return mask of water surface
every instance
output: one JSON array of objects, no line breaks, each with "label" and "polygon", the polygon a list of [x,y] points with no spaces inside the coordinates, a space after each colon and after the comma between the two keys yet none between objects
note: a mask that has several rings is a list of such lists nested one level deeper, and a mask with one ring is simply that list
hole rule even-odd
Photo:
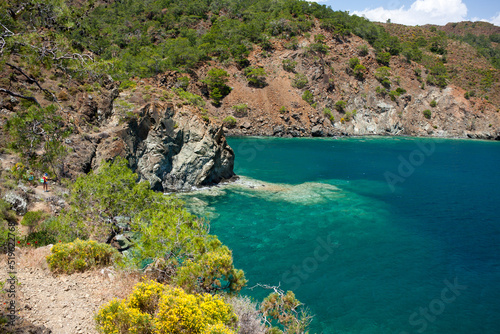
[{"label": "water surface", "polygon": [[[213,232],[232,249],[236,267],[244,270],[251,286],[260,283],[279,285],[285,290],[293,289],[299,299],[307,305],[315,316],[311,329],[313,333],[438,333],[443,334],[500,333],[500,218],[500,142],[398,138],[317,139],[230,138],[229,143],[236,153],[236,173],[243,178],[236,184],[190,195],[188,201],[192,211],[210,218]],[[261,289],[247,289],[243,292],[258,299],[269,293]]]}]

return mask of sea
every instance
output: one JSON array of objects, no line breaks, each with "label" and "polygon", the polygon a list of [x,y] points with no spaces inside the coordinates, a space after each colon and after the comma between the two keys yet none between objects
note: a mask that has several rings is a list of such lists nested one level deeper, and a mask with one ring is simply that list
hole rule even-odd
[{"label": "sea", "polygon": [[258,302],[271,292],[261,285],[276,286],[284,291],[291,290],[313,316],[309,333],[404,334],[416,333],[449,334],[500,333],[500,143],[490,141],[394,137],[326,138],[262,138],[246,137],[227,139],[236,154],[235,173],[240,177],[237,181],[195,192],[184,197],[190,211],[211,221],[211,232],[232,250],[235,267],[243,269],[249,282],[242,292]]}]

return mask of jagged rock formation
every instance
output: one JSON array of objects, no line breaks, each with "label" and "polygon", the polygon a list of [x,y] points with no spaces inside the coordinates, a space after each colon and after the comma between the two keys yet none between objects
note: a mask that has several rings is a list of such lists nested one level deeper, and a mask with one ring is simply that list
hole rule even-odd
[{"label": "jagged rock formation", "polygon": [[223,133],[222,126],[214,123],[207,123],[197,114],[192,112],[191,108],[183,106],[178,108],[171,103],[148,103],[135,112],[134,116],[125,122],[116,112],[108,124],[101,127],[102,132],[93,136],[85,136],[74,146],[75,152],[72,159],[72,166],[69,170],[77,170],[81,173],[97,168],[104,162],[117,156],[121,156],[128,159],[131,168],[139,175],[140,179],[149,181],[153,189],[161,191],[186,191],[196,187],[215,184],[223,180],[233,178],[234,153],[227,143]]},{"label": "jagged rock formation", "polygon": [[125,143],[131,167],[144,179],[149,181],[153,189],[168,191],[178,191],[189,190],[194,186],[210,185],[232,177],[233,175],[234,153],[227,143],[221,127],[214,124],[207,124],[197,115],[182,109],[177,111],[172,104],[148,104],[141,109],[138,122],[130,122],[123,139]]}]

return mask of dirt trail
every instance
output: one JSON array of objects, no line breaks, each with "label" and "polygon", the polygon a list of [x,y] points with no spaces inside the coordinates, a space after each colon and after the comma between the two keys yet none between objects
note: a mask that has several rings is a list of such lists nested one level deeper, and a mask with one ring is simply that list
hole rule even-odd
[{"label": "dirt trail", "polygon": [[[138,277],[117,272],[110,268],[69,275],[53,275],[48,268],[45,258],[50,252],[49,246],[37,249],[23,249],[18,251],[17,264],[17,269],[19,284],[16,296],[19,316],[28,322],[38,327],[43,326],[51,330],[53,334],[97,334],[93,317],[100,306],[114,298],[123,298],[128,295],[133,285],[138,281]],[[2,278],[7,276],[5,260],[2,256],[0,274]]]}]

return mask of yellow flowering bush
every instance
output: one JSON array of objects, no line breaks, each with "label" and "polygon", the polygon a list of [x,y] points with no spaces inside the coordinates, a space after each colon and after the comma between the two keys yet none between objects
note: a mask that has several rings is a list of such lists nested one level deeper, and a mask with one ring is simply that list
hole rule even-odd
[{"label": "yellow flowering bush", "polygon": [[108,266],[119,260],[121,256],[117,250],[108,244],[99,243],[93,240],[83,241],[77,238],[74,242],[66,243],[60,243],[53,246],[51,250],[51,254],[47,257],[47,262],[52,272],[71,274],[75,272],[81,272],[93,268]]},{"label": "yellow flowering bush", "polygon": [[123,301],[114,300],[102,306],[95,318],[97,323],[99,332],[106,334],[122,334],[126,333],[143,334],[149,333],[162,334],[235,334],[237,318],[230,305],[224,302],[221,297],[208,294],[188,294],[184,290],[155,282],[150,281],[137,284],[129,297]]}]

